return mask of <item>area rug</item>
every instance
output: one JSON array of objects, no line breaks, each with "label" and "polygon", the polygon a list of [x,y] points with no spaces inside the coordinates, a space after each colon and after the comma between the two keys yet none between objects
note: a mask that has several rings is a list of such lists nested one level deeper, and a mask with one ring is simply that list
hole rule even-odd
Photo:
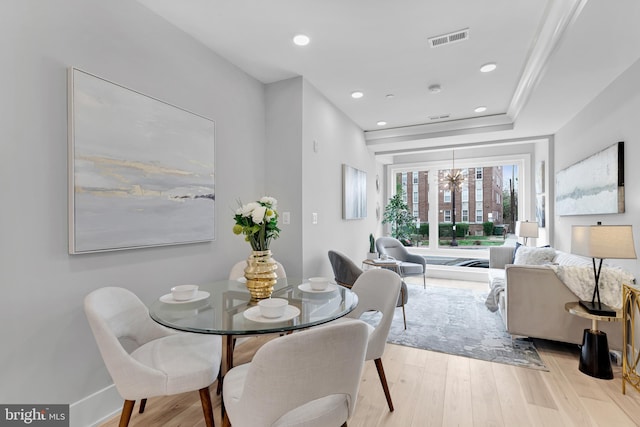
[{"label": "area rug", "polygon": [[[499,313],[489,311],[484,304],[488,292],[474,290],[440,287],[428,287],[424,290],[422,286],[409,285],[409,298],[406,306],[407,330],[403,326],[402,309],[396,309],[388,339],[389,343],[494,362],[541,370],[548,370],[542,361],[531,339],[512,339],[506,331]],[[373,324],[377,321],[374,316],[366,315],[361,319]]]}]

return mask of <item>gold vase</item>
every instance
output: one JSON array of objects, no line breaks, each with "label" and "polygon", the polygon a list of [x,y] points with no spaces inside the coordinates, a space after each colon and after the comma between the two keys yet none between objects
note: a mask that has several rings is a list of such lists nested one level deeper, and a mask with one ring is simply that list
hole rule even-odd
[{"label": "gold vase", "polygon": [[270,249],[265,251],[253,251],[247,261],[247,266],[244,271],[246,280],[246,286],[252,298],[256,300],[268,298],[271,296],[277,277],[276,272],[277,266],[276,261],[272,258]]}]

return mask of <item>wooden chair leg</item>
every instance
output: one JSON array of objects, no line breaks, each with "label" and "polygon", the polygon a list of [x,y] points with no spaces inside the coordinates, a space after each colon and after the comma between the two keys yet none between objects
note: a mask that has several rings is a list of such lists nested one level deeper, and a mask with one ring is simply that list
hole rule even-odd
[{"label": "wooden chair leg", "polygon": [[407,329],[406,316],[405,309],[405,305],[403,301],[402,307],[403,319],[404,323],[404,327],[405,331]]},{"label": "wooden chair leg", "polygon": [[131,418],[135,403],[135,400],[125,400],[124,403],[120,419],[119,426],[120,427],[127,427]]},{"label": "wooden chair leg", "polygon": [[203,410],[205,421],[207,427],[213,427],[215,426],[214,422],[212,405],[210,391],[208,386],[199,390],[200,397]]},{"label": "wooden chair leg", "polygon": [[217,380],[216,395],[220,395],[222,391],[222,368],[220,368],[218,373]]},{"label": "wooden chair leg", "polygon": [[394,410],[393,404],[391,398],[389,390],[381,359],[379,358],[374,360],[377,370],[383,389],[390,411],[393,412]]},{"label": "wooden chair leg", "polygon": [[147,399],[145,398],[141,400],[139,408],[139,412],[141,415],[144,411],[146,407]]}]

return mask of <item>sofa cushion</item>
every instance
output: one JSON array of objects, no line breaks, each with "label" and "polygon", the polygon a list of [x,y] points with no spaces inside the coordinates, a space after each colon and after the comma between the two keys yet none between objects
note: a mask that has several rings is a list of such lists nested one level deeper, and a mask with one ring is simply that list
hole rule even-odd
[{"label": "sofa cushion", "polygon": [[554,248],[539,248],[522,246],[518,250],[514,260],[514,264],[519,265],[543,265],[552,263],[557,254]]}]

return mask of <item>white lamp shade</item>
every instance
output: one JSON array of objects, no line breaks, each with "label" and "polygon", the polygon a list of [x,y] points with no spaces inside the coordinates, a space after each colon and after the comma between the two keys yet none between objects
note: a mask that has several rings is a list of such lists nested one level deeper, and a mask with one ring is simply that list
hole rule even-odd
[{"label": "white lamp shade", "polygon": [[538,233],[538,224],[535,222],[521,221],[516,222],[516,235],[519,237],[530,237],[537,238],[539,234]]},{"label": "white lamp shade", "polygon": [[634,245],[632,227],[631,225],[593,225],[591,226],[572,226],[571,248],[571,252],[575,254],[593,258],[606,259],[606,258],[621,259],[637,259]]}]

